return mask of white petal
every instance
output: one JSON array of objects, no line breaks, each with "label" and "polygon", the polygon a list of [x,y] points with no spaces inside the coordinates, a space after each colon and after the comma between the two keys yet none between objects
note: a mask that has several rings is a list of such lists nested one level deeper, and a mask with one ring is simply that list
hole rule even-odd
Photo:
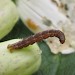
[{"label": "white petal", "polygon": [[[64,32],[66,39],[66,41],[64,45],[62,45],[58,42],[60,41],[55,38],[51,38],[47,40],[47,43],[50,48],[51,48],[51,52],[55,53],[56,54],[60,52],[64,54],[68,54],[74,52],[73,46],[74,44],[70,42],[74,41],[75,43],[75,26],[72,22],[71,20],[73,20],[68,18],[67,19],[66,14],[68,14],[68,12],[62,13],[65,11],[61,8],[62,11],[60,11],[59,7],[54,4],[56,3],[54,3],[50,0],[16,0],[16,4],[21,18],[24,23],[29,29],[35,33],[46,30],[51,29],[58,29]],[[37,29],[36,30],[27,25],[26,20],[29,19],[37,26]],[[70,6],[70,3],[68,0],[64,1],[66,0],[61,1],[63,0],[59,1],[61,0],[56,0],[59,6],[61,6],[61,3],[67,3],[69,2],[69,4],[70,8],[72,6],[74,5],[72,5]],[[70,48],[70,46],[71,44],[73,48]],[[49,42],[51,41],[54,43]],[[72,16],[72,11],[71,14]]]},{"label": "white petal", "polygon": [[70,54],[75,52],[75,49],[73,48],[67,48],[69,49],[62,50],[61,53],[64,54]]}]

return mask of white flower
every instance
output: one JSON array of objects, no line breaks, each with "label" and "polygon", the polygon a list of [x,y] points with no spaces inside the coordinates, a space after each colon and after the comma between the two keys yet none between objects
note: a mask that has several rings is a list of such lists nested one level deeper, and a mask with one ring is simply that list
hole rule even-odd
[{"label": "white flower", "polygon": [[[74,52],[75,52],[75,37],[74,32],[75,34],[75,29],[74,22],[71,21],[75,20],[72,15],[74,15],[74,13],[70,11],[72,10],[71,7],[72,6],[72,7],[75,6],[75,4],[71,5],[73,4],[70,3],[74,3],[73,1],[75,0],[70,1],[72,0],[60,0],[62,1],[58,0],[16,0],[17,9],[18,9],[20,16],[25,25],[32,31],[35,33],[50,29],[58,29],[64,32],[66,38],[66,42],[62,45],[59,43],[58,39],[54,38],[50,38],[46,40],[45,40],[50,48],[51,48],[51,52],[55,53],[56,54],[60,52],[63,54],[68,54]],[[68,3],[68,8],[67,6]],[[69,19],[68,17],[69,15]]]}]

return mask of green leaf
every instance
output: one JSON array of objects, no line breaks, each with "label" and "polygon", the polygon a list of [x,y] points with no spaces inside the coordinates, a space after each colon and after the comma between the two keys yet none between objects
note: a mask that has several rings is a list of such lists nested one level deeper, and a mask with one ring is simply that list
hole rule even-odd
[{"label": "green leaf", "polygon": [[[49,48],[45,42],[43,41],[39,42],[38,44],[42,51],[42,62],[39,70],[34,74],[32,75],[75,75],[75,53],[67,55],[63,55],[59,54],[55,55],[51,53]],[[0,41],[3,41],[16,38],[17,39],[18,38],[22,38],[27,37],[33,34],[33,33],[28,30],[23,24],[20,20],[13,29],[6,37],[1,40]]]}]

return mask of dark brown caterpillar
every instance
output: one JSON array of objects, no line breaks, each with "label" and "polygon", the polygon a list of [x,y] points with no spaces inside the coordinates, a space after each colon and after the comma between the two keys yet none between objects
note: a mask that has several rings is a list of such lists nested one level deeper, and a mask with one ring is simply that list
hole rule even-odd
[{"label": "dark brown caterpillar", "polygon": [[61,44],[63,44],[65,41],[65,37],[64,33],[59,30],[45,30],[47,31],[40,32],[25,39],[23,39],[23,40],[13,44],[8,45],[7,49],[8,48],[10,50],[16,49],[20,49],[24,47],[28,47],[26,46],[31,45],[35,43],[36,42],[38,42],[49,37],[58,37]]}]

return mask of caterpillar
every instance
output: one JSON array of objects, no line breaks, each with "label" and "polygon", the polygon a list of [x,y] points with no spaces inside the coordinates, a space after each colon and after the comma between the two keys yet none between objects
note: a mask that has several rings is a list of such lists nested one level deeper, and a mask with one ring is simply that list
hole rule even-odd
[{"label": "caterpillar", "polygon": [[65,41],[65,36],[63,32],[59,30],[45,30],[47,31],[40,32],[34,35],[32,35],[25,39],[25,38],[20,41],[13,44],[10,44],[6,47],[10,50],[17,49],[22,49],[20,48],[26,47],[35,43],[36,42],[42,41],[42,40],[47,38],[50,37],[55,37],[59,38],[60,43],[63,44]]}]

